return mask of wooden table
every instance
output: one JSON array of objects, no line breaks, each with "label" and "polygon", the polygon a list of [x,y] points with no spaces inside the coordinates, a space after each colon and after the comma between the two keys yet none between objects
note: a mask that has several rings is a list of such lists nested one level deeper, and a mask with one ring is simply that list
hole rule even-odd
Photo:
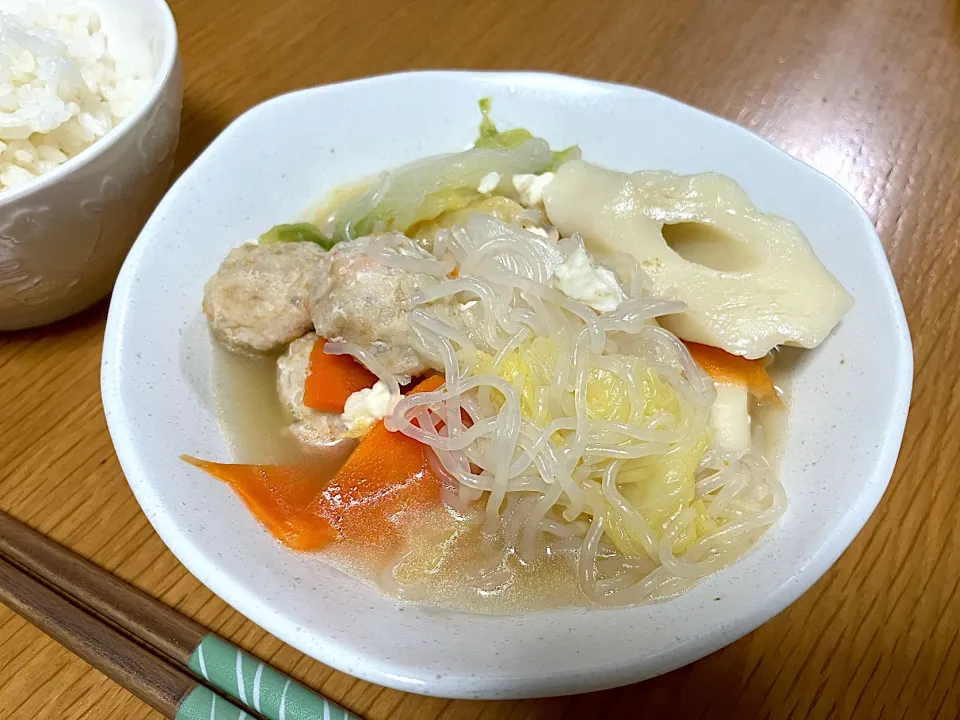
[{"label": "wooden table", "polygon": [[[960,385],[958,381],[960,264],[960,8],[957,0],[788,0],[780,2],[676,0],[592,3],[555,0],[396,3],[280,0],[172,0],[181,35],[187,82],[178,168],[182,170],[238,113],[269,97],[296,88],[396,70],[443,67],[544,69],[645,86],[737,121],[836,179],[859,199],[879,230],[895,273],[913,333],[917,368],[914,400],[898,469],[876,514],[832,570],[793,606],[744,639],[686,668],[632,687],[572,698],[496,703],[448,701],[410,695],[361,682],[306,658],[240,616],[188,574],[157,537],[129,491],[110,444],[100,403],[98,373],[106,305],[52,327],[0,337],[0,506],[367,718],[431,719],[599,717],[755,718],[856,717],[956,718],[960,712],[960,501]],[[0,718],[144,718],[158,715],[0,605]]]}]

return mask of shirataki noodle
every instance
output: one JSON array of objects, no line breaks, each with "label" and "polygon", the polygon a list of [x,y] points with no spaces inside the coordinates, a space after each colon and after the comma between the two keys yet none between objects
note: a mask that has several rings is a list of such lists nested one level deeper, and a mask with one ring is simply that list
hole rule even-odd
[{"label": "shirataki noodle", "polygon": [[[782,344],[812,349],[822,342],[854,303],[793,222],[759,211],[736,181],[715,173],[681,176],[663,169],[621,173],[584,162],[577,146],[558,150],[522,127],[498,131],[484,98],[478,138],[468,150],[427,157],[336,191],[310,222],[284,223],[232,251],[204,288],[203,308],[215,337],[237,356],[263,355],[268,371],[264,407],[224,413],[224,426],[243,426],[240,455],[255,467],[196,461],[211,474],[230,483],[277,539],[299,550],[322,552],[326,559],[401,599],[485,612],[543,609],[572,604],[619,606],[655,601],[684,591],[749,550],[786,509],[786,493],[768,459],[781,429],[783,402],[768,370]],[[740,271],[717,270],[714,260],[735,244],[753,259]],[[245,400],[257,389],[237,382]]]},{"label": "shirataki noodle", "polygon": [[[391,241],[401,242],[402,235],[382,235],[368,250],[379,264],[441,278],[457,266],[457,278],[445,279],[410,302],[410,325],[423,354],[444,370],[445,384],[440,390],[401,398],[387,425],[431,447],[448,485],[447,499],[456,510],[480,499],[484,507],[483,528],[491,550],[472,574],[478,587],[503,581],[509,555],[531,564],[541,554],[567,553],[576,560],[581,590],[591,601],[612,605],[635,603],[675,593],[739,556],[784,511],[786,493],[758,451],[751,450],[736,458],[705,452],[696,471],[695,495],[703,511],[688,504],[656,528],[620,492],[632,482],[642,482],[643,463],[660,463],[688,452],[703,439],[715,388],[675,337],[649,321],[684,306],[647,295],[639,268],[623,283],[626,299],[616,311],[599,317],[589,306],[560,293],[550,284],[561,250],[540,236],[484,215],[473,215],[465,225],[438,232],[430,258],[413,258],[391,251]],[[587,390],[597,371],[621,384],[626,396],[616,417],[602,417],[591,408]],[[503,371],[507,362],[537,342],[554,349],[552,367],[542,374],[522,369],[509,380]],[[470,313],[470,332],[431,313],[431,301],[454,296]],[[677,412],[650,412],[640,388],[642,378],[652,378],[675,399]],[[360,346],[330,343],[325,351],[355,355],[399,397],[398,383]],[[399,595],[417,594],[397,579],[394,566],[380,580]],[[610,523],[617,523],[634,542],[629,553],[618,548]],[[693,532],[695,539],[678,550],[679,541]]]}]

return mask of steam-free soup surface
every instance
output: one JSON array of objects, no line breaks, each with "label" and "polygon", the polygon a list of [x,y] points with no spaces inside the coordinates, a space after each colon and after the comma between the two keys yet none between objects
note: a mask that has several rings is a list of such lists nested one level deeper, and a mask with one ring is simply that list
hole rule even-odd
[{"label": "steam-free soup surface", "polygon": [[[541,552],[535,564],[525,564],[512,554],[502,572],[491,572],[489,557],[500,558],[503,543],[483,537],[481,508],[463,514],[445,505],[408,518],[418,526],[414,541],[405,549],[402,558],[385,558],[374,550],[334,545],[318,553],[329,563],[398,598],[482,613],[505,613],[589,604],[579,587],[576,568],[577,548],[551,554]],[[323,469],[319,477],[332,478],[355,445],[345,441],[325,451],[302,447],[288,431],[292,418],[279,399],[276,388],[276,357],[243,356],[214,345],[213,373],[215,399],[221,427],[235,462],[260,464],[308,461]],[[766,406],[753,409],[762,426],[767,449],[766,457],[775,470],[783,432],[784,413]],[[789,353],[772,373],[782,391],[794,353]],[[478,582],[477,569],[488,570],[487,582]]]},{"label": "steam-free soup surface", "polygon": [[[513,577],[510,583],[483,590],[471,587],[464,576],[474,567],[481,565],[490,542],[483,540],[478,512],[467,518],[444,506],[411,519],[423,528],[416,543],[407,550],[407,557],[396,566],[397,582],[390,579],[392,564],[382,567],[385,559],[372,552],[343,547],[332,547],[319,553],[330,563],[388,593],[403,598],[485,613],[538,609],[586,603],[579,589],[572,556],[545,557],[532,566],[525,566],[514,558],[512,563]],[[325,452],[303,448],[287,431],[292,419],[280,401],[276,389],[276,358],[247,356],[227,351],[215,344],[212,373],[215,399],[221,427],[235,462],[262,464],[308,460],[326,469],[321,476],[332,477],[348,455],[354,444],[343,443]],[[420,592],[404,591],[403,586],[420,584]]]}]

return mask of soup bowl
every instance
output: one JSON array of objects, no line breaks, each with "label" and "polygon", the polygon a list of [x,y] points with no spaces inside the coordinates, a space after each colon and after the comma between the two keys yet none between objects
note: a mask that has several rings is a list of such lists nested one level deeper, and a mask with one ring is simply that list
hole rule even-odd
[{"label": "soup bowl", "polygon": [[[866,522],[889,482],[900,445],[910,395],[913,359],[904,313],[881,245],[868,218],[852,197],[828,178],[727,121],[642,89],[552,75],[428,72],[379,77],[298,92],[263,103],[236,120],[177,181],[142,232],[122,268],[110,309],[103,354],[102,389],[107,421],[123,469],[146,515],[169,547],[192,573],[241,613],[308,655],[365,680],[417,693],[470,698],[528,697],[588,691],[638,681],[695,660],[739,638],[788,606],[827,570]],[[557,148],[579,143],[585,159],[616,169],[664,168],[681,173],[718,171],[738,180],[761,210],[791,218],[806,233],[820,257],[857,302],[828,340],[797,362],[786,377],[790,398],[780,475],[788,494],[788,510],[748,554],[675,598],[653,604],[613,609],[584,607],[501,615],[483,615],[400,602],[327,564],[320,555],[292,553],[272,539],[229,488],[177,459],[181,452],[228,462],[231,453],[220,427],[212,383],[213,344],[200,309],[203,287],[230,249],[275,224],[297,218],[334,187],[424,156],[468,147],[476,137],[478,99],[490,96],[502,125],[527,127]],[[863,353],[865,347],[886,347],[884,353]]]}]

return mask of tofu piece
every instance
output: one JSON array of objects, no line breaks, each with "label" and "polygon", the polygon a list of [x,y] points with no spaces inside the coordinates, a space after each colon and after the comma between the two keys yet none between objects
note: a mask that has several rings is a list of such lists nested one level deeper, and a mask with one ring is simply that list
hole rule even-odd
[{"label": "tofu piece", "polygon": [[520,203],[527,207],[535,207],[543,204],[544,198],[544,189],[555,179],[555,173],[548,172],[539,175],[533,174],[518,174],[513,176],[512,183],[519,196]]},{"label": "tofu piece", "polygon": [[378,422],[392,412],[400,397],[393,397],[386,384],[378,380],[372,388],[366,388],[353,393],[347,398],[341,418],[350,437],[360,437],[365,434]]},{"label": "tofu piece", "polygon": [[478,192],[484,195],[489,195],[495,191],[501,181],[502,177],[498,172],[491,172],[482,177],[477,187]]},{"label": "tofu piece", "polygon": [[708,423],[714,433],[714,445],[724,451],[733,453],[745,451],[751,446],[751,419],[749,413],[748,388],[744,385],[716,383],[716,399],[710,409]]},{"label": "tofu piece", "polygon": [[592,265],[588,254],[578,246],[566,258],[563,262],[554,269],[554,285],[568,297],[581,301],[599,312],[614,312],[625,298],[616,276],[612,271]]}]

